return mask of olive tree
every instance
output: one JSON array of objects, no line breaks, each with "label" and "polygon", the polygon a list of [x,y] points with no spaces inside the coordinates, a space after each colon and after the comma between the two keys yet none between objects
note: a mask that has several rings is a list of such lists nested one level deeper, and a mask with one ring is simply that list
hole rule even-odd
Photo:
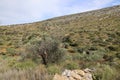
[{"label": "olive tree", "polygon": [[32,54],[32,56],[41,56],[43,63],[43,64],[47,65],[47,63],[55,63],[61,60],[64,55],[63,51],[60,47],[59,45],[59,41],[53,38],[47,37],[45,38],[44,38],[41,40],[36,41],[31,43],[27,48],[27,50],[29,53],[29,55]]}]

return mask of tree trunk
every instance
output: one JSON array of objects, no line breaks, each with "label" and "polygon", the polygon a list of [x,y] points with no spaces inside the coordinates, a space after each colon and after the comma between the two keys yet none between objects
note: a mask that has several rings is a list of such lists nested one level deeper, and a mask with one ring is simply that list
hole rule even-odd
[{"label": "tree trunk", "polygon": [[43,55],[41,55],[43,62],[43,64],[47,65],[46,57]]}]

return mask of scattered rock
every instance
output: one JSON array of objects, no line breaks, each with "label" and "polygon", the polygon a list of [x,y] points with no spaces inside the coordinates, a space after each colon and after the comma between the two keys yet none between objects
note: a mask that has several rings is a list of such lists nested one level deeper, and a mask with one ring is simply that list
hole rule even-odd
[{"label": "scattered rock", "polygon": [[63,75],[55,74],[55,75],[53,79],[54,80],[94,80],[92,78],[92,74],[91,73],[93,70],[87,68],[83,70],[67,70],[67,69],[61,74]]},{"label": "scattered rock", "polygon": [[78,74],[77,74],[73,71],[72,70],[70,74],[72,75],[70,76],[77,80],[81,80],[83,78]]},{"label": "scattered rock", "polygon": [[93,71],[94,70],[92,70],[88,68],[84,69],[84,72],[89,73]]},{"label": "scattered rock", "polygon": [[92,78],[92,74],[90,73],[86,73],[84,77],[82,78],[85,80],[94,80]]},{"label": "scattered rock", "polygon": [[71,75],[71,70],[67,70],[67,68],[62,74],[62,76],[65,76],[70,77]]},{"label": "scattered rock", "polygon": [[57,74],[56,73],[53,79],[54,80],[67,80],[67,77],[66,76],[62,76]]},{"label": "scattered rock", "polygon": [[81,75],[79,76],[84,76],[85,74],[85,72],[81,70],[74,70],[75,73]]}]

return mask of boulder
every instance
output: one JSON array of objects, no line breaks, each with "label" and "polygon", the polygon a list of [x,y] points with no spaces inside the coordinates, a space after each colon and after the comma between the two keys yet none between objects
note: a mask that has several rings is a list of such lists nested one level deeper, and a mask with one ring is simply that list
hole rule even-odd
[{"label": "boulder", "polygon": [[83,77],[85,74],[85,72],[81,70],[74,70],[75,73]]},{"label": "boulder", "polygon": [[77,80],[81,80],[83,78],[78,74],[77,74],[73,71],[71,71],[71,77],[72,77]]},{"label": "boulder", "polygon": [[54,80],[93,80],[91,72],[92,70],[87,68],[83,70],[67,70],[67,69],[61,74],[63,75],[55,74],[55,75],[53,79]]},{"label": "boulder", "polygon": [[86,73],[83,78],[85,80],[94,80],[92,78],[92,74],[90,73]]},{"label": "boulder", "polygon": [[65,76],[70,77],[71,75],[71,70],[67,70],[67,68],[62,74],[62,76]]},{"label": "boulder", "polygon": [[63,76],[56,74],[55,75],[53,78],[53,80],[67,80],[69,79],[65,76]]}]

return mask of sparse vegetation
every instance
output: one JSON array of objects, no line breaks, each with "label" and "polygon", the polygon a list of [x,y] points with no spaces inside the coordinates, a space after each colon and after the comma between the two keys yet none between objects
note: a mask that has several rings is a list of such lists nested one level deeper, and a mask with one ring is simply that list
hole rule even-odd
[{"label": "sparse vegetation", "polygon": [[79,69],[79,66],[77,62],[76,63],[72,61],[68,61],[64,62],[64,63],[63,67],[66,69],[74,70],[75,69]]},{"label": "sparse vegetation", "polygon": [[13,48],[7,48],[6,50],[8,55],[13,56],[17,54],[15,49]]},{"label": "sparse vegetation", "polygon": [[42,65],[37,67],[33,70],[28,68],[27,70],[23,69],[25,70],[21,70],[13,69],[12,71],[12,69],[2,73],[0,73],[0,80],[52,80],[52,76],[50,75],[48,75],[47,71],[44,66],[42,66]]},{"label": "sparse vegetation", "polygon": [[59,66],[55,65],[49,65],[49,67],[47,69],[49,74],[54,75],[57,73],[61,73],[61,70]]},{"label": "sparse vegetation", "polygon": [[96,72],[95,70],[94,79],[95,80],[112,80],[110,79],[114,80],[118,80],[119,78],[120,77],[116,75],[118,74],[117,71],[115,69],[108,65],[101,65],[102,68],[99,67],[97,70]]},{"label": "sparse vegetation", "polygon": [[15,25],[5,26],[0,26],[0,80],[52,80],[53,75],[56,73],[60,73],[65,69],[75,69],[90,68],[95,69],[94,76],[94,80],[119,80],[120,78],[120,24],[120,17],[119,19],[120,13],[120,6],[116,6],[114,7],[108,8],[84,13],[65,16],[57,18],[51,19],[45,21],[28,24]]}]

